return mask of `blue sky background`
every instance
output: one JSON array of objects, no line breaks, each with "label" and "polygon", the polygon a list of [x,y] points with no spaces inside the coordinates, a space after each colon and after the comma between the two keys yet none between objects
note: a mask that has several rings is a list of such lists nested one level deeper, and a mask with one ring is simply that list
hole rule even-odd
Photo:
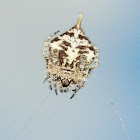
[{"label": "blue sky background", "polygon": [[[140,140],[140,71],[140,44],[139,35],[140,31],[139,24],[138,0],[71,0],[67,1],[61,0],[57,1],[53,0],[50,1],[44,0],[37,1],[33,0],[6,0],[1,2],[0,7],[0,88],[0,140],[86,140],[128,140],[128,139],[113,106],[110,104],[111,99],[118,109],[129,135],[132,140]],[[99,49],[101,62],[98,69],[94,71],[92,75],[88,79],[86,87],[78,92],[76,97],[71,100],[69,98],[72,93],[67,93],[56,95],[50,92],[48,86],[42,83],[44,79],[45,71],[45,63],[41,55],[43,46],[44,39],[55,31],[59,30],[63,32],[75,25],[77,21],[79,12],[83,12],[84,15],[82,25],[83,29],[89,38]]]}]

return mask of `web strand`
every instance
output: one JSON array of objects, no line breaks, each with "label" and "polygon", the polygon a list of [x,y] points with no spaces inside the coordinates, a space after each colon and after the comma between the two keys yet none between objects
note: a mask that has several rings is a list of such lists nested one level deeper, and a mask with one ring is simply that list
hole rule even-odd
[{"label": "web strand", "polygon": [[117,113],[117,117],[118,117],[122,127],[128,139],[128,140],[132,140],[131,139],[129,135],[126,127],[123,121],[119,111],[116,107],[114,102],[111,101],[111,104],[115,110],[116,115]]},{"label": "web strand", "polygon": [[128,140],[132,140],[131,139],[126,128],[125,124],[124,124],[122,119],[118,110],[116,108],[116,111],[115,111],[119,119],[124,131],[125,131],[126,134],[128,138]]}]

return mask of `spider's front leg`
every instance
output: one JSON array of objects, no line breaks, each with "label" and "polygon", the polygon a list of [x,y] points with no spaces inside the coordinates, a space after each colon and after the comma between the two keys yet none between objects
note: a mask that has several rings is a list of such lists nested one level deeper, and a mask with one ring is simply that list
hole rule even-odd
[{"label": "spider's front leg", "polygon": [[[73,90],[74,92],[70,99],[72,99],[75,95],[79,89],[83,88],[85,86],[86,78],[87,77],[83,77],[83,81],[81,80],[80,79],[77,85],[75,90]],[[81,83],[81,81],[82,81],[82,82]]]},{"label": "spider's front leg", "polygon": [[51,75],[49,71],[47,74],[47,79],[49,84],[50,90],[52,90],[51,77]]},{"label": "spider's front leg", "polygon": [[76,87],[73,91],[74,91],[73,95],[69,98],[72,99],[80,88],[81,86],[81,80],[78,80]]},{"label": "spider's front leg", "polygon": [[[47,48],[49,48],[50,39],[56,35],[59,31],[58,31],[54,33],[45,39],[43,50],[42,55],[46,62],[46,69],[48,69],[48,63],[49,59],[47,55]],[[45,81],[49,78],[46,77],[43,83],[45,83]]]},{"label": "spider's front leg", "polygon": [[49,48],[50,39],[56,35],[59,31],[56,32],[46,38],[44,44],[42,55],[45,60],[48,59],[47,52],[47,48]]},{"label": "spider's front leg", "polygon": [[58,95],[57,91],[57,87],[56,82],[57,84],[57,79],[56,74],[53,74],[53,79],[54,87],[56,95]]},{"label": "spider's front leg", "polygon": [[62,83],[60,78],[58,79],[59,89],[61,93],[63,92],[63,88]]}]

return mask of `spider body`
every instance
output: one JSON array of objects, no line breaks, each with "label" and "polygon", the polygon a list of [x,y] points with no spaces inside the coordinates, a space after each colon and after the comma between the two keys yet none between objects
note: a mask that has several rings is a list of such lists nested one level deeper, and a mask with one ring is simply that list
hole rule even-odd
[{"label": "spider body", "polygon": [[[50,87],[50,89],[52,89],[51,80],[51,75],[53,78],[55,92],[57,95],[57,83],[59,84],[59,88],[62,93],[65,88],[64,92],[66,92],[70,90],[73,85],[76,85],[73,95],[70,97],[72,98],[80,88],[84,87],[87,78],[91,70],[92,70],[98,67],[98,57],[99,55],[98,50],[89,40],[85,35],[81,27],[82,14],[79,14],[79,19],[76,26],[73,27],[66,32],[51,40],[51,39],[57,32],[50,36],[46,39],[44,45],[43,52],[42,54],[46,61],[47,71],[47,77]],[[94,61],[94,65],[92,67],[91,65]],[[47,56],[47,49],[49,53]]]}]

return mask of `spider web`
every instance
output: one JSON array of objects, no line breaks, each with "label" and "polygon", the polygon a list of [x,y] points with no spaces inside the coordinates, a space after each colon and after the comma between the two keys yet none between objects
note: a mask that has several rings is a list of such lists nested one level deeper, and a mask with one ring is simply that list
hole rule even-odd
[{"label": "spider web", "polygon": [[125,134],[126,134],[126,135],[128,139],[128,140],[132,140],[131,139],[129,135],[128,131],[124,122],[120,114],[120,112],[116,105],[116,103],[111,99],[110,98],[110,103],[112,106],[120,122]]}]

